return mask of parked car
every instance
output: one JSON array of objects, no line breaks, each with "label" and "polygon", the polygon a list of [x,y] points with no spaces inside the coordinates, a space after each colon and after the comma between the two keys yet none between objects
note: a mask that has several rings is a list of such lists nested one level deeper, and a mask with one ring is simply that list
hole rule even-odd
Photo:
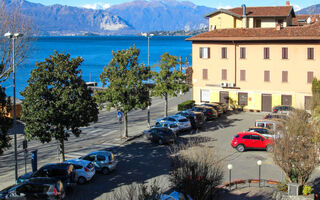
[{"label": "parked car", "polygon": [[289,117],[288,116],[287,114],[273,113],[269,113],[265,115],[264,119],[279,119],[282,120],[280,119],[285,120]]},{"label": "parked car", "polygon": [[273,107],[272,111],[273,113],[277,113],[288,114],[294,110],[295,109],[291,106],[285,105],[280,105],[282,106],[277,106]]},{"label": "parked car", "polygon": [[255,127],[259,127],[266,128],[276,133],[277,133],[277,130],[280,122],[278,121],[280,120],[256,120],[254,125]]},{"label": "parked car", "polygon": [[223,108],[223,112],[226,113],[228,111],[228,107],[225,103],[219,102],[212,102],[218,104]]},{"label": "parked car", "polygon": [[65,191],[63,185],[61,181],[54,178],[43,177],[39,177],[37,178],[32,178],[22,183],[10,186],[0,191],[0,199],[13,200],[19,199],[36,200],[45,200],[64,199],[65,197]]},{"label": "parked car", "polygon": [[273,146],[274,144],[273,139],[266,137],[258,133],[252,132],[241,132],[239,133],[233,137],[231,144],[233,148],[235,148],[240,152],[242,152],[246,150],[247,149],[264,149],[268,151],[269,152],[273,150]]},{"label": "parked car", "polygon": [[219,104],[213,103],[204,103],[200,105],[202,106],[206,106],[214,108],[218,113],[218,116],[221,116],[223,113],[223,109]]},{"label": "parked car", "polygon": [[174,132],[173,134],[173,131],[167,128],[153,128],[145,132],[144,133],[146,138],[152,141],[153,142],[157,143],[161,145],[163,144],[167,144],[174,143],[176,140],[176,136]]},{"label": "parked car", "polygon": [[269,129],[261,127],[250,127],[248,130],[248,132],[256,132],[266,137],[276,138],[276,136],[273,131],[272,131]]},{"label": "parked car", "polygon": [[156,123],[158,124],[153,127],[158,128],[167,128],[173,131],[173,133],[177,134],[176,135],[183,130],[182,127],[177,125],[176,123],[172,122],[159,122],[161,123]]},{"label": "parked car", "polygon": [[41,167],[40,169],[33,173],[31,172],[25,174],[19,177],[18,178],[17,182],[20,183],[30,179],[30,178],[41,177],[47,177],[56,178],[57,180],[61,180],[64,186],[69,189],[75,186],[75,170],[73,165],[68,163],[50,163],[52,164],[47,164]]},{"label": "parked car", "polygon": [[183,130],[188,130],[192,128],[190,121],[185,117],[178,115],[171,115],[173,116],[168,116],[163,118],[157,119],[155,125],[156,125],[162,122],[167,122],[176,123],[182,131]]},{"label": "parked car", "polygon": [[65,163],[69,163],[74,165],[75,171],[75,181],[79,184],[83,184],[91,180],[94,176],[96,172],[95,168],[91,161],[84,160],[78,159],[73,159],[65,161]]},{"label": "parked car", "polygon": [[185,111],[184,111],[176,113],[176,115],[180,115],[185,117],[188,118],[191,123],[193,129],[200,128],[204,125],[205,121],[205,118],[204,113],[200,112],[190,111],[192,110],[187,110]]},{"label": "parked car", "polygon": [[206,122],[207,121],[212,119],[216,119],[218,116],[218,112],[214,109],[212,107],[204,106],[194,106],[191,110],[193,111],[200,112],[204,113],[205,117]]},{"label": "parked car", "polygon": [[80,159],[90,161],[92,162],[94,166],[96,171],[101,172],[104,174],[109,174],[110,172],[115,170],[118,163],[119,162],[115,159],[114,154],[108,151],[97,151],[89,153],[85,156],[78,158]]}]

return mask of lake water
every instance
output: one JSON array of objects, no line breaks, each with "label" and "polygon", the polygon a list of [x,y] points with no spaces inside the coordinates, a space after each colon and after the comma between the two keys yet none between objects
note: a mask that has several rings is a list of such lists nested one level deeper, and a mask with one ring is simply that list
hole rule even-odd
[{"label": "lake water", "polygon": [[[49,57],[56,49],[59,53],[63,52],[70,53],[72,58],[79,56],[83,57],[84,61],[80,68],[82,71],[82,76],[85,81],[96,81],[100,87],[101,85],[99,76],[102,71],[104,66],[108,65],[112,58],[112,51],[127,49],[131,46],[135,45],[140,51],[139,62],[147,65],[148,59],[148,41],[146,37],[132,36],[103,36],[99,37],[39,37],[32,45],[32,50],[23,64],[19,65],[16,71],[16,76],[17,98],[22,98],[19,92],[24,90],[27,85],[27,81],[30,76],[31,70],[35,68],[35,63],[44,61],[44,59]],[[167,52],[171,55],[180,56],[184,62],[186,59],[191,66],[192,43],[184,40],[188,37],[152,37],[150,40],[150,65],[158,63],[162,54]],[[3,84],[6,88],[6,92],[7,96],[12,96],[13,92],[12,83],[12,77]],[[153,70],[158,71],[157,67]]]}]

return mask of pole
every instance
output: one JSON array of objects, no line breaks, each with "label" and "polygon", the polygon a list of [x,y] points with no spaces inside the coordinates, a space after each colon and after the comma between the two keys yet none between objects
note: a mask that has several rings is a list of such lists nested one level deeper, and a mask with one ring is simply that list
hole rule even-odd
[{"label": "pole", "polygon": [[[148,128],[152,127],[150,125],[150,88],[148,89],[149,90],[148,93],[148,100],[147,115],[147,120]],[[148,34],[147,38],[148,36],[148,67],[150,66],[150,62],[149,64],[150,60],[149,61],[150,54],[150,50],[149,52],[150,48],[150,44],[149,39],[150,41],[150,37]],[[150,87],[150,84],[149,86]]]},{"label": "pole", "polygon": [[231,191],[231,169],[229,169],[229,191]]},{"label": "pole", "polygon": [[259,165],[259,189],[261,186],[261,182],[260,184],[261,180],[261,165]]},{"label": "pole", "polygon": [[17,137],[15,128],[16,126],[16,89],[15,72],[15,37],[12,37],[13,47],[13,62],[12,60],[13,66],[13,92],[14,100],[13,98],[14,110],[13,128],[14,134],[14,146],[15,164],[15,179],[17,182],[18,178],[18,171],[17,154]]}]

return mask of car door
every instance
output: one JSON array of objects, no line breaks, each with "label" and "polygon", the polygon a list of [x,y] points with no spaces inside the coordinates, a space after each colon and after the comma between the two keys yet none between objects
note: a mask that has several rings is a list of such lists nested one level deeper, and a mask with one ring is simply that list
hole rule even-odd
[{"label": "car door", "polygon": [[252,146],[251,135],[244,135],[243,137],[242,135],[241,142],[242,143],[244,144],[246,148],[251,148]]},{"label": "car door", "polygon": [[9,197],[9,199],[16,200],[17,200],[34,199],[32,193],[32,185],[28,184],[23,184],[23,185],[15,189],[17,190],[10,192]]},{"label": "car door", "polygon": [[105,167],[106,163],[106,157],[103,155],[99,155],[99,153],[96,157],[96,163],[98,167],[99,165],[99,169],[103,169],[101,168]]},{"label": "car door", "polygon": [[259,135],[251,135],[251,141],[252,147],[250,148],[264,148],[263,144],[262,139]]}]

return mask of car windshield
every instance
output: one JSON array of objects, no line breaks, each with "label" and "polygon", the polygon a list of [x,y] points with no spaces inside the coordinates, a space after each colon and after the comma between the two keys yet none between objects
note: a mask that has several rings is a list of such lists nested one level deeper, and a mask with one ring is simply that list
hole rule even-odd
[{"label": "car windshield", "polygon": [[186,119],[180,119],[179,122],[188,122],[188,120]]}]

